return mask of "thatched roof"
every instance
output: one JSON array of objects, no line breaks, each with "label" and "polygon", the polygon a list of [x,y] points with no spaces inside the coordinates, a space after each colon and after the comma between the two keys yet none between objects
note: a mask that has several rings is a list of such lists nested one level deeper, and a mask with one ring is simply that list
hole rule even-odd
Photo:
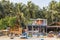
[{"label": "thatched roof", "polygon": [[48,26],[46,27],[59,27],[60,29],[60,22],[54,22],[52,23]]},{"label": "thatched roof", "polygon": [[51,27],[52,28],[56,27],[57,29],[57,27],[60,28],[60,26],[47,26],[49,29]]},{"label": "thatched roof", "polygon": [[54,22],[49,25],[51,26],[60,26],[60,22]]}]

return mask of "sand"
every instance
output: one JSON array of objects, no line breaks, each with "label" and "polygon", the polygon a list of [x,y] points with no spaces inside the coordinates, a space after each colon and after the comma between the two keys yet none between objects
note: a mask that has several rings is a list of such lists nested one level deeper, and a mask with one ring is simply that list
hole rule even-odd
[{"label": "sand", "polygon": [[5,36],[1,36],[3,37],[0,37],[0,40],[42,40],[40,39],[49,40],[60,40],[59,38],[33,38],[25,39],[21,39],[18,37],[14,37],[14,39],[10,39],[10,37]]}]

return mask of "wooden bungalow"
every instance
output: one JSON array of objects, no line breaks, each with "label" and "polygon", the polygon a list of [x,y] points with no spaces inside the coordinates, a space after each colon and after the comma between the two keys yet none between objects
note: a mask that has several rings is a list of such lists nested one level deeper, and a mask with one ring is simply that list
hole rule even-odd
[{"label": "wooden bungalow", "polygon": [[46,25],[47,27],[47,19],[41,19],[37,18],[39,19],[31,19],[32,23],[27,25],[28,32],[29,34],[29,32],[33,34],[33,33],[41,31],[40,32],[46,31],[45,30]]}]

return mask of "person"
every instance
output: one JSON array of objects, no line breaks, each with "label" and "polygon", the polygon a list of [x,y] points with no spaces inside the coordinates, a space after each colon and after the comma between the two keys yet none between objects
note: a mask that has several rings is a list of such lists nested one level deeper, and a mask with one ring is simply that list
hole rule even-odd
[{"label": "person", "polygon": [[52,31],[50,31],[48,35],[48,37],[54,37],[54,32]]},{"label": "person", "polygon": [[60,32],[59,30],[58,35],[57,37],[60,38]]},{"label": "person", "polygon": [[27,29],[24,29],[22,35],[26,37],[24,38],[27,38]]}]

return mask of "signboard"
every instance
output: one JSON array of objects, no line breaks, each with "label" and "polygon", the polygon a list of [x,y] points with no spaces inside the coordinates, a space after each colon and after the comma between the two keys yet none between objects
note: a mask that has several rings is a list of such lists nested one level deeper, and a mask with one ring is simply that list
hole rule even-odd
[{"label": "signboard", "polygon": [[43,20],[36,20],[36,24],[39,25],[46,26],[47,24],[47,20],[45,19],[41,19]]}]

